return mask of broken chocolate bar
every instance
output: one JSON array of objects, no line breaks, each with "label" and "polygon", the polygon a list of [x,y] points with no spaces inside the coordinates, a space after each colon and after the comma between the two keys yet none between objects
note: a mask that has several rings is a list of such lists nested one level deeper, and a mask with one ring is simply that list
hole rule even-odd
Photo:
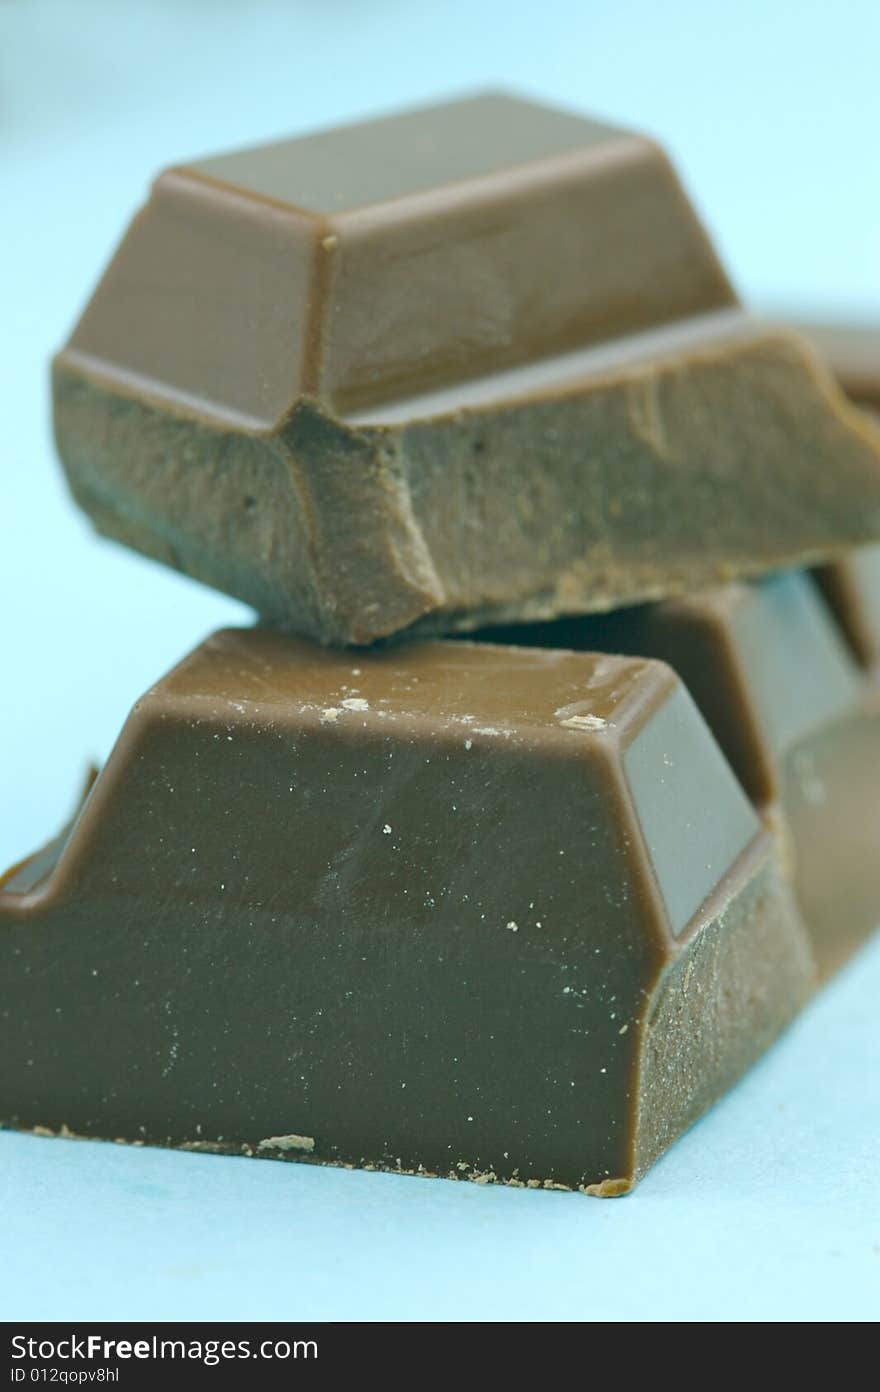
[{"label": "broken chocolate bar", "polygon": [[[880,689],[868,677],[807,574],[792,571],[754,584],[733,584],[694,596],[599,617],[534,626],[507,628],[481,635],[504,643],[519,642],[637,654],[668,660],[688,687],[745,789],[771,825],[779,828],[785,865],[791,876],[821,975],[831,973],[877,926],[880,901]],[[880,632],[880,575],[875,566],[873,578],[865,573],[847,608],[854,622],[873,610],[875,646]]]},{"label": "broken chocolate bar", "polygon": [[139,703],[70,831],[41,857],[10,871],[0,888],[0,1117],[5,1125],[134,1141],[618,1194],[768,1046],[815,986],[814,959],[767,829],[755,812],[678,678],[660,662],[457,642],[421,643],[353,656],[259,629],[215,635]]},{"label": "broken chocolate bar", "polygon": [[504,96],[489,95],[201,162],[161,174],[54,368],[56,439],[74,494],[101,531],[247,601],[271,622],[331,641],[363,643],[416,625],[437,631],[610,607],[789,564],[814,562],[880,537],[880,429],[847,405],[815,355],[790,333],[764,328],[746,317],[665,156],[643,137]]}]

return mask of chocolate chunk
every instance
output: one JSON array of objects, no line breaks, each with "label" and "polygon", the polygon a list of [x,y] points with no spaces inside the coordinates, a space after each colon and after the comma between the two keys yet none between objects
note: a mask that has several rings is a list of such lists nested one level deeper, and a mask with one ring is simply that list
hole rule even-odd
[{"label": "chocolate chunk", "polygon": [[[875,929],[880,898],[880,690],[859,664],[808,575],[793,571],[753,585],[733,584],[699,595],[595,618],[497,631],[483,636],[503,642],[529,642],[639,654],[667,660],[687,685],[740,780],[769,823],[780,827],[788,867],[822,975],[832,972]],[[880,616],[880,572],[872,552],[873,583],[863,567],[859,603],[849,612]]]},{"label": "chocolate chunk", "polygon": [[[880,677],[880,547],[867,547],[851,553],[833,564],[817,568],[816,577],[823,591],[860,662]],[[804,330],[820,348],[841,385],[857,403],[871,410],[880,410],[880,327],[826,324],[805,326]]]},{"label": "chocolate chunk", "polygon": [[273,428],[303,396],[321,399],[341,417],[643,328],[734,304],[734,293],[668,162],[654,144],[636,135],[506,96],[488,95],[206,160],[162,173],[77,328],[70,351],[115,376],[151,384],[171,402],[192,403],[226,421]]},{"label": "chocolate chunk", "polygon": [[864,406],[880,409],[880,325],[850,325],[829,322],[798,325],[798,329],[816,345],[829,365],[843,388],[851,398]]},{"label": "chocolate chunk", "polygon": [[773,843],[680,682],[662,663],[453,641],[355,655],[326,650],[264,630],[222,633],[204,644],[138,704],[68,835],[38,862],[13,869],[0,888],[0,950],[5,1007],[0,1014],[0,1116],[7,1125],[164,1144],[619,1194],[761,1052],[814,988],[813,957],[775,857]]},{"label": "chocolate chunk", "polygon": [[859,662],[874,673],[875,679],[880,680],[880,547],[869,547],[855,552],[835,564],[817,569],[816,578]]},{"label": "chocolate chunk", "polygon": [[365,642],[418,624],[437,630],[603,608],[790,563],[813,561],[880,537],[880,430],[845,406],[815,358],[793,335],[763,328],[745,316],[668,162],[652,141],[505,96],[485,96],[174,169],[159,177],[54,368],[55,435],[75,495],[101,531],[249,602],[268,620],[330,641]]}]

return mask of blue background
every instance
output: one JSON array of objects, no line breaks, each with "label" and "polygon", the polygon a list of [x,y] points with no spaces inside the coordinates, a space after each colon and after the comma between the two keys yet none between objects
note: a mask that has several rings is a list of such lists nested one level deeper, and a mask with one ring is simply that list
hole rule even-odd
[{"label": "blue background", "polygon": [[[447,0],[308,0],[268,3],[0,0],[0,620],[0,864],[36,847],[67,816],[87,760],[105,757],[129,706],[142,690],[214,626],[248,618],[243,608],[96,538],[70,505],[52,455],[47,400],[46,359],[64,338],[153,172],[166,163],[484,84],[505,85],[653,131],[671,149],[745,296],[769,309],[880,317],[880,186],[875,163],[880,114],[880,9],[874,0],[741,0],[737,3]],[[660,1162],[633,1197],[607,1204],[571,1196],[0,1135],[0,1317],[703,1320],[868,1319],[880,1314],[880,944],[874,943],[822,996],[748,1078]]]}]

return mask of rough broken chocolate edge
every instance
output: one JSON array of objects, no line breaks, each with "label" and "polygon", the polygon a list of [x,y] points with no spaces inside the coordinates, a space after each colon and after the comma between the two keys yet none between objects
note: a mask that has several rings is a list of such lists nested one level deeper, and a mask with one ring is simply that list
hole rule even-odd
[{"label": "rough broken chocolate edge", "polygon": [[[511,500],[507,513],[521,541],[507,551],[517,558],[517,576],[503,574],[505,561],[497,561],[494,576],[480,571],[488,549],[484,543],[472,581],[457,574],[463,538],[453,537],[447,555],[430,541],[432,502],[423,500],[429,478],[454,468],[448,491],[469,486],[487,470],[488,452],[468,479],[477,438],[516,431],[530,460],[535,457],[522,413],[535,412],[534,431],[544,429],[543,415],[574,415],[595,399],[624,400],[628,435],[618,443],[633,456],[634,479],[662,464],[662,442],[642,416],[662,380],[677,389],[689,372],[713,371],[712,353],[704,349],[691,363],[672,358],[531,402],[512,402],[398,426],[350,426],[334,420],[315,403],[300,402],[276,431],[261,432],[221,425],[147,399],[86,371],[76,360],[62,353],[53,367],[56,439],[73,494],[100,532],[249,603],[269,622],[330,642],[363,644],[416,626],[427,631],[462,631],[491,622],[552,617],[649,599],[782,565],[809,564],[880,536],[880,431],[844,399],[813,355],[790,336],[770,333],[746,344],[718,350],[745,363],[772,396],[783,377],[823,426],[830,476],[841,475],[846,458],[868,479],[876,472],[876,508],[867,494],[825,544],[817,531],[804,546],[795,539],[769,554],[750,557],[744,539],[729,540],[702,559],[698,550],[680,565],[634,567],[632,557],[614,562],[628,526],[606,518],[604,535],[585,554],[575,542],[544,557],[543,575],[522,573],[533,548]],[[558,516],[552,458],[543,461],[547,533]],[[762,457],[762,443],[743,429],[736,445],[744,457]],[[701,475],[683,461],[681,490],[696,487]],[[509,439],[498,446],[516,488],[516,471],[509,461]],[[562,493],[571,459],[561,461],[557,487]],[[586,457],[601,484],[606,462]],[[741,390],[732,365],[729,395]],[[615,487],[626,490],[615,457]],[[732,483],[718,490],[729,506]],[[479,514],[480,498],[468,503]]]}]

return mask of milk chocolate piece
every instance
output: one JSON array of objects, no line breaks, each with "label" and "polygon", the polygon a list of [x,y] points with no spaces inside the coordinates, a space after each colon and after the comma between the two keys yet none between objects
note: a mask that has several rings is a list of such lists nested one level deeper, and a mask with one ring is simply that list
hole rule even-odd
[{"label": "milk chocolate piece", "polygon": [[880,547],[871,547],[858,550],[835,564],[819,568],[816,573],[816,578],[858,660],[880,681]]},{"label": "milk chocolate piece", "polygon": [[207,1149],[621,1194],[666,1146],[743,1071],[794,1014],[815,983],[811,952],[764,828],[679,680],[659,662],[459,643],[431,643],[353,656],[256,630],[219,634],[202,646],[138,704],[66,840],[36,866],[14,869],[0,889],[0,1115],[8,1126]]},{"label": "milk chocolate piece", "polygon": [[814,342],[848,395],[863,406],[880,410],[880,325],[850,325],[829,322],[798,325],[799,330]]},{"label": "milk chocolate piece", "polygon": [[792,336],[747,319],[669,164],[652,141],[506,96],[489,95],[198,163],[161,174],[54,368],[56,438],[75,495],[101,531],[247,601],[270,621],[331,641],[364,642],[417,624],[437,630],[601,608],[795,562],[814,561],[880,537],[880,431],[846,406],[813,354]]},{"label": "milk chocolate piece", "polygon": [[[880,547],[866,547],[843,557],[835,564],[817,568],[816,577],[823,591],[860,662],[880,678]],[[849,326],[842,324],[813,324],[804,328],[825,356],[837,379],[854,401],[871,411],[880,411],[880,326]]]},{"label": "milk chocolate piece", "polygon": [[[499,641],[531,641],[576,648],[602,646],[606,651],[637,653],[669,661],[686,684],[743,785],[770,824],[779,826],[786,861],[822,976],[831,973],[877,927],[880,892],[880,690],[863,672],[807,573],[792,572],[753,585],[733,584],[696,596],[637,608],[604,617],[496,632]],[[875,614],[880,612],[879,574],[870,592]]]}]

